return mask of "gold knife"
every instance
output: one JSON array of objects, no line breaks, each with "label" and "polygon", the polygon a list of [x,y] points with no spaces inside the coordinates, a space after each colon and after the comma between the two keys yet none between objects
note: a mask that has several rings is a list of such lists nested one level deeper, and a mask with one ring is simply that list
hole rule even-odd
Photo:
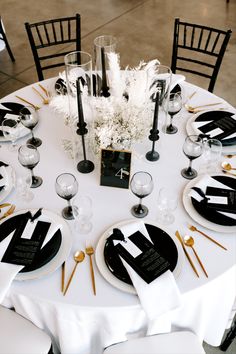
[{"label": "gold knife", "polygon": [[184,252],[189,262],[197,276],[198,278],[199,276],[199,275],[189,255],[186,249],[182,239],[178,231],[176,231],[175,234],[178,239],[180,242],[182,246]]}]

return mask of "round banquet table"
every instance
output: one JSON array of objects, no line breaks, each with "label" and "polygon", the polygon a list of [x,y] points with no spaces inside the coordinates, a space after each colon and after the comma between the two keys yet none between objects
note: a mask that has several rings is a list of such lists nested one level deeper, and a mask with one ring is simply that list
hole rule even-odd
[{"label": "round banquet table", "polygon": [[[32,280],[14,281],[3,302],[6,307],[14,306],[15,310],[49,333],[53,341],[55,353],[74,354],[101,354],[106,346],[125,340],[131,336],[167,332],[174,329],[189,329],[196,333],[200,339],[214,346],[219,346],[231,313],[236,293],[236,233],[220,232],[210,230],[192,220],[184,208],[182,200],[183,191],[188,182],[179,172],[189,164],[182,151],[182,147],[186,133],[186,122],[193,116],[183,108],[174,121],[180,130],[174,135],[163,134],[160,128],[160,138],[155,147],[161,158],[156,162],[148,162],[145,158],[145,153],[151,149],[151,143],[148,139],[137,146],[132,157],[131,173],[141,170],[148,171],[154,178],[154,190],[143,202],[149,209],[149,214],[143,221],[157,221],[157,198],[159,189],[164,186],[172,189],[174,194],[178,194],[178,206],[175,212],[175,222],[165,228],[173,236],[178,229],[182,235],[189,233],[194,236],[196,248],[210,277],[206,278],[196,262],[190,248],[188,250],[200,274],[198,279],[186,259],[183,263],[181,271],[176,280],[182,296],[182,302],[178,308],[163,315],[152,321],[149,321],[140,305],[138,297],[111,285],[109,281],[103,278],[94,260],[97,295],[93,296],[90,274],[88,256],[79,266],[66,296],[61,293],[61,267],[46,275]],[[39,188],[33,189],[34,199],[26,203],[16,198],[16,192],[14,188],[5,200],[16,205],[16,210],[43,207],[60,215],[66,201],[58,197],[55,191],[55,178],[64,171],[75,174],[79,184],[78,194],[85,194],[91,196],[93,204],[92,230],[88,235],[76,234],[73,221],[68,221],[72,237],[72,248],[66,263],[66,281],[74,265],[73,255],[76,249],[85,249],[86,239],[90,239],[95,247],[103,233],[114,224],[126,220],[136,220],[129,211],[138,200],[129,189],[100,186],[100,169],[98,157],[95,170],[88,174],[79,173],[76,167],[77,161],[73,161],[63,149],[62,139],[70,139],[71,131],[64,123],[64,117],[48,105],[44,105],[32,89],[37,84],[28,86],[1,99],[1,102],[20,102],[15,95],[25,98],[41,107],[39,111],[40,121],[35,130],[35,136],[41,138],[43,142],[39,148],[40,162],[35,168],[35,174],[43,177],[43,183]],[[193,91],[197,91],[191,100],[192,105],[222,101],[222,107],[230,108],[235,113],[235,109],[222,99],[196,86],[184,82],[180,85],[189,96]],[[14,167],[20,168],[16,153],[8,152],[8,142],[0,142],[1,159]],[[193,224],[226,247],[227,252],[196,233],[189,232],[187,228],[188,224]],[[53,91],[56,78],[42,82],[43,86]],[[194,161],[194,168],[201,170],[202,160],[200,158]],[[24,137],[18,140],[18,144],[24,144],[28,137]],[[229,161],[236,166],[236,157]]]}]

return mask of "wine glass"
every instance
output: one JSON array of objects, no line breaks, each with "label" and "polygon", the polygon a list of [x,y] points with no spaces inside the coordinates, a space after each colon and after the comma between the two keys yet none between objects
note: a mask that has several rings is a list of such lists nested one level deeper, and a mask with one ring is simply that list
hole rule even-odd
[{"label": "wine glass", "polygon": [[202,158],[204,162],[205,168],[207,173],[212,173],[216,172],[219,163],[221,159],[222,147],[222,143],[217,139],[207,139],[203,144],[203,151]]},{"label": "wine glass", "polygon": [[168,113],[170,116],[170,123],[166,128],[166,133],[169,134],[175,134],[178,130],[178,128],[172,124],[174,115],[175,115],[181,110],[182,106],[182,97],[180,92],[175,92],[177,93],[170,93],[168,104]]},{"label": "wine glass", "polygon": [[38,111],[34,108],[30,106],[26,106],[22,108],[19,113],[20,115],[20,120],[23,125],[27,128],[31,130],[32,138],[28,140],[27,139],[27,144],[34,145],[32,146],[38,147],[42,144],[42,140],[38,138],[35,138],[33,132],[33,128],[38,124],[39,120],[39,116]]},{"label": "wine glass", "polygon": [[133,194],[140,198],[140,200],[139,204],[133,206],[131,210],[132,215],[136,217],[141,218],[145,217],[148,213],[148,209],[146,206],[142,205],[142,199],[147,196],[152,192],[153,188],[153,181],[152,176],[147,172],[141,171],[136,173],[132,176],[130,184]]},{"label": "wine glass", "polygon": [[167,225],[173,223],[175,218],[172,212],[177,208],[178,200],[177,196],[173,191],[171,188],[167,188],[163,187],[164,188],[161,188],[158,195],[157,204],[158,213],[157,217],[157,221],[161,223],[162,224]]},{"label": "wine glass", "polygon": [[197,158],[201,156],[203,150],[203,146],[202,139],[197,135],[190,135],[186,137],[183,147],[183,151],[184,153],[189,159],[190,160],[189,165],[187,168],[181,170],[181,174],[184,178],[188,179],[192,179],[196,177],[197,176],[197,172],[196,170],[192,168],[192,161]]},{"label": "wine glass", "polygon": [[18,154],[18,159],[21,165],[25,167],[31,171],[31,179],[32,183],[31,184],[31,188],[35,188],[39,187],[42,183],[43,181],[41,177],[37,176],[35,176],[33,172],[33,168],[38,164],[40,160],[40,156],[38,151],[36,147],[32,145],[28,144],[27,145],[23,145],[19,147]]},{"label": "wine glass", "polygon": [[11,118],[7,118],[3,120],[2,125],[2,130],[3,134],[6,139],[11,141],[11,145],[9,147],[9,151],[16,151],[18,147],[16,143],[16,140],[19,138],[20,134],[19,120],[17,119]]},{"label": "wine glass", "polygon": [[80,233],[85,234],[89,233],[92,229],[92,224],[90,220],[92,216],[92,202],[91,198],[85,195],[81,195],[83,196],[78,196],[73,199],[72,204],[72,209],[75,220],[75,230],[79,232]]},{"label": "wine glass", "polygon": [[31,174],[30,170],[21,168],[22,169],[15,170],[14,177],[14,185],[16,189],[16,197],[23,201],[28,202],[34,199],[34,195],[30,189],[32,181]]},{"label": "wine glass", "polygon": [[68,204],[68,206],[63,209],[62,212],[62,216],[66,219],[70,220],[74,219],[73,211],[70,200],[75,196],[78,190],[78,183],[74,175],[70,173],[61,173],[56,179],[55,185],[56,193],[62,198],[67,200]]}]

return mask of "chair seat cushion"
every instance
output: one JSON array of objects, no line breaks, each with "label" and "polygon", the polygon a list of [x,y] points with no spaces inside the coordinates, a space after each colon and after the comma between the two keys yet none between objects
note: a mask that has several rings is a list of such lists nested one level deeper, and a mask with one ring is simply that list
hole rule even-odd
[{"label": "chair seat cushion", "polygon": [[182,331],[180,332],[176,332],[164,334],[155,335],[131,340],[113,345],[105,349],[104,354],[191,354],[204,354],[205,352],[203,348],[196,335],[191,332],[187,331]]},{"label": "chair seat cushion", "polygon": [[46,354],[49,352],[51,345],[51,340],[49,336],[31,322],[10,309],[0,306],[0,354]]}]

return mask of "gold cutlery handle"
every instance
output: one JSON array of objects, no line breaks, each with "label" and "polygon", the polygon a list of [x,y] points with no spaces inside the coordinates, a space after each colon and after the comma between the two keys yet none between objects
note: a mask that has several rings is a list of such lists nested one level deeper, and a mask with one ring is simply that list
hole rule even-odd
[{"label": "gold cutlery handle", "polygon": [[198,106],[194,107],[195,108],[200,108],[210,106],[218,105],[222,103],[223,102],[220,102],[216,103],[212,103]]},{"label": "gold cutlery handle", "polygon": [[47,97],[49,97],[48,91],[39,83],[38,86],[43,90]]},{"label": "gold cutlery handle", "polygon": [[64,292],[63,295],[65,296],[71,282],[77,267],[78,263],[77,261],[72,272],[69,279]]},{"label": "gold cutlery handle", "polygon": [[36,88],[32,87],[33,90],[40,96],[43,101],[46,99],[43,97],[43,96]]},{"label": "gold cutlery handle", "polygon": [[236,174],[229,172],[225,170],[222,170],[223,173],[228,175],[236,177]]},{"label": "gold cutlery handle", "polygon": [[226,250],[228,249],[221,244],[209,236],[203,232],[197,229],[198,232],[211,241],[216,244],[220,247],[224,249],[225,250]]},{"label": "gold cutlery handle", "polygon": [[199,277],[199,275],[189,255],[187,251],[180,235],[178,231],[176,231],[175,235],[176,235],[180,242],[182,246],[184,252],[191,266],[195,273],[196,273],[197,277]]},{"label": "gold cutlery handle", "polygon": [[89,256],[90,262],[90,270],[92,282],[93,290],[95,296],[96,294],[96,290],[95,279],[93,265],[92,259],[92,255]]},{"label": "gold cutlery handle", "polygon": [[31,106],[36,110],[38,110],[40,107],[37,106],[23,98],[22,98],[19,96],[15,95],[15,97],[16,97],[20,100],[30,105]]},{"label": "gold cutlery handle", "polygon": [[194,253],[200,265],[206,276],[207,278],[208,276],[208,275],[199,257],[194,247],[192,247]]},{"label": "gold cutlery handle", "polygon": [[64,292],[65,278],[65,262],[63,262],[61,268],[61,292]]}]

